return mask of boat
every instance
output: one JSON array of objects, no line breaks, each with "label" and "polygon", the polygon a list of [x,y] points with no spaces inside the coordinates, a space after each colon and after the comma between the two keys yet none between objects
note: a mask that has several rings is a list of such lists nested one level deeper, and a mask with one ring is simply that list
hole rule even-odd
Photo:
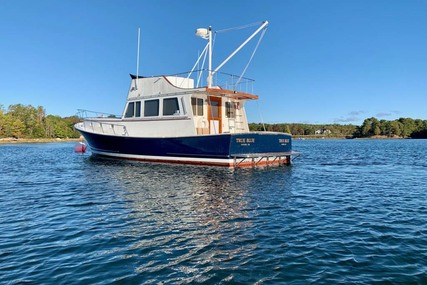
[{"label": "boat", "polygon": [[[234,167],[250,167],[270,165],[290,165],[294,154],[292,150],[292,136],[286,133],[261,131],[253,132],[249,130],[245,107],[247,101],[257,100],[258,96],[250,92],[254,80],[244,77],[243,73],[239,76],[219,72],[220,68],[256,35],[265,32],[268,22],[264,21],[234,52],[215,69],[212,68],[213,32],[211,27],[197,29],[195,34],[207,41],[205,48],[198,58],[191,71],[186,74],[150,76],[139,76],[137,62],[137,74],[131,74],[131,81],[125,106],[121,116],[116,116],[79,110],[81,121],[75,125],[75,129],[80,132],[88,144],[93,155],[124,159],[171,163]],[[204,69],[206,58],[208,58],[208,68]],[[138,59],[139,57],[139,31],[138,33]],[[202,61],[202,69],[196,70]],[[205,85],[203,74],[207,75]]]}]

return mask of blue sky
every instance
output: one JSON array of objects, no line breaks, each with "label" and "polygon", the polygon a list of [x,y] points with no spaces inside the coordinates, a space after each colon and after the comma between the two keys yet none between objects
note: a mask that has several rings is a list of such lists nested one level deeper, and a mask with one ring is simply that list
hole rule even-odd
[{"label": "blue sky", "polygon": [[[136,73],[137,28],[141,27],[140,75],[170,74],[190,70],[205,43],[194,35],[195,28],[211,26],[216,30],[267,20],[271,23],[245,76],[255,79],[254,93],[260,96],[259,102],[248,102],[247,109],[250,122],[282,123],[310,123],[319,124],[334,123],[359,125],[368,117],[391,120],[403,117],[427,120],[427,0],[247,0],[219,0],[213,1],[173,0],[74,0],[12,1],[0,0],[0,103],[4,108],[19,103],[45,107],[48,114],[66,116],[75,115],[78,108],[117,114],[122,112],[130,82],[129,73]],[[239,66],[238,74],[244,67],[248,59],[238,57],[221,71],[226,72]],[[218,41],[215,46],[214,55],[222,54],[222,49],[231,51],[236,45],[228,46]],[[215,58],[216,65],[224,58]]]}]

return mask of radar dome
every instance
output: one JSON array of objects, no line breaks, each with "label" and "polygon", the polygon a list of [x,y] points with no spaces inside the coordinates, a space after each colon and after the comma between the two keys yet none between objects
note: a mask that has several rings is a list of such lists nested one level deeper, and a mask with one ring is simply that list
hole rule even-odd
[{"label": "radar dome", "polygon": [[196,36],[198,36],[202,38],[207,39],[209,37],[209,33],[208,29],[204,28],[200,28],[196,29]]}]

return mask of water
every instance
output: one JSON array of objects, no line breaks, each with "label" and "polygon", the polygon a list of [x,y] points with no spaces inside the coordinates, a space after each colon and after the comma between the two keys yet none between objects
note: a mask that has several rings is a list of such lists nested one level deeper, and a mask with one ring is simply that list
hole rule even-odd
[{"label": "water", "polygon": [[0,145],[0,284],[181,284],[196,283],[221,284],[427,284],[427,140],[294,140],[294,149],[305,153],[290,167],[232,170],[220,168],[168,165],[100,159],[72,152],[74,143]]}]

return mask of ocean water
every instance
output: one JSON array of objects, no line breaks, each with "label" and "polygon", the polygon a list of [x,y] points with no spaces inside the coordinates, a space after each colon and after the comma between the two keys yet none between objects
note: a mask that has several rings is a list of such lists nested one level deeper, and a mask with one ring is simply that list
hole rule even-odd
[{"label": "ocean water", "polygon": [[294,150],[304,153],[290,166],[273,168],[232,170],[221,168],[144,163],[105,159],[74,153],[74,143],[0,145],[0,284],[281,284],[427,284],[427,140],[294,140]]}]

